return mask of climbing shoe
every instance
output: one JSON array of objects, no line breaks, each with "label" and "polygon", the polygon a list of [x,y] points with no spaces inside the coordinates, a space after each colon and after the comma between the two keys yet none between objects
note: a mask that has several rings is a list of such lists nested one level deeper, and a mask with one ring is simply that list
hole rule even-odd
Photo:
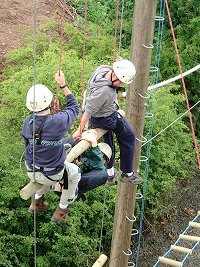
[{"label": "climbing shoe", "polygon": [[110,186],[115,185],[115,178],[117,177],[118,173],[118,172],[115,168],[114,170],[114,175],[110,176],[108,176],[108,178],[106,182],[106,184]]},{"label": "climbing shoe", "polygon": [[28,210],[29,212],[33,213],[34,211],[37,212],[42,212],[47,210],[49,206],[47,202],[44,201],[42,197],[38,199],[32,199],[32,202]]},{"label": "climbing shoe", "polygon": [[51,216],[51,221],[55,222],[56,223],[64,223],[62,224],[66,223],[68,215],[68,208],[64,209],[62,209],[59,207],[57,207],[52,217]]},{"label": "climbing shoe", "polygon": [[128,174],[122,173],[120,179],[121,182],[126,183],[130,182],[136,185],[140,184],[140,182],[141,184],[143,180],[142,179],[139,175],[134,173],[130,176],[126,175]]}]

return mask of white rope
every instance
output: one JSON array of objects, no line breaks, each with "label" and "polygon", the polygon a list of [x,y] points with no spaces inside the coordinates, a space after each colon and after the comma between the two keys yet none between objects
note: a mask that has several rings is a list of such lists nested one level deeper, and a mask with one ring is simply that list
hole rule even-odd
[{"label": "white rope", "polygon": [[[179,117],[171,123],[165,128],[158,133],[146,142],[143,144],[142,143],[142,147],[151,141],[167,129],[177,121],[181,118],[188,113],[188,110]],[[189,109],[190,111],[192,109],[200,103],[200,99],[198,102]]]},{"label": "white rope", "polygon": [[195,67],[183,73],[181,74],[183,75],[180,74],[177,76],[170,79],[164,81],[155,85],[150,86],[149,85],[148,90],[154,90],[158,88],[166,85],[175,81],[179,79],[181,79],[181,77],[187,76],[187,75],[192,73],[193,72],[198,70],[199,68],[200,70],[200,64]]},{"label": "white rope", "polygon": [[104,195],[103,210],[102,216],[101,229],[100,235],[99,248],[99,256],[102,248],[102,242],[103,232],[104,220],[105,212],[106,200],[107,190],[105,187]]},{"label": "white rope", "polygon": [[[36,75],[36,39],[37,21],[37,9],[36,0],[34,0],[34,37],[33,35],[34,43],[34,60],[33,64],[34,70],[34,86],[33,101],[34,105],[33,106],[33,166],[35,166],[35,93]],[[34,209],[34,266],[37,267],[37,244],[36,221],[36,215],[35,206]],[[33,167],[33,172],[34,182],[35,180],[35,170]],[[34,197],[34,206],[35,204],[35,195]]]}]

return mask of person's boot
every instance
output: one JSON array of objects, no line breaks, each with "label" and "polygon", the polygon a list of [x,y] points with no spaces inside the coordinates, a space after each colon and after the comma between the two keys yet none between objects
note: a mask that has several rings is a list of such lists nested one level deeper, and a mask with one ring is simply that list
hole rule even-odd
[{"label": "person's boot", "polygon": [[59,207],[57,207],[52,217],[51,216],[51,221],[55,222],[56,223],[64,223],[62,224],[66,223],[68,216],[68,208],[64,209],[62,209]]},{"label": "person's boot", "polygon": [[47,210],[49,206],[47,202],[46,203],[42,197],[38,199],[34,199],[33,197],[32,202],[28,210],[29,212],[33,213],[34,211],[37,212],[42,212]]},{"label": "person's boot", "polygon": [[130,182],[136,185],[140,184],[141,182],[142,184],[143,179],[137,174],[134,173],[130,176],[126,175],[128,174],[122,173],[120,179],[121,182],[126,183]]},{"label": "person's boot", "polygon": [[108,176],[108,180],[107,178],[106,184],[110,186],[115,185],[115,177],[117,177],[118,173],[118,172],[115,168],[114,170],[114,175],[110,176]]}]

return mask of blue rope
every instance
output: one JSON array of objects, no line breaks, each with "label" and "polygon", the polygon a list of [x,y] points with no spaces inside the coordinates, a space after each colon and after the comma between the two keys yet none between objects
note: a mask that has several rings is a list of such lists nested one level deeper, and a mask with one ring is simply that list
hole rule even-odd
[{"label": "blue rope", "polygon": [[[136,267],[138,267],[139,261],[140,244],[142,232],[143,219],[144,215],[144,209],[146,197],[147,184],[149,167],[149,159],[151,146],[151,142],[149,142],[147,148],[146,155],[147,159],[146,163],[144,179],[143,192],[142,204],[140,214],[140,224],[138,238],[136,256]],[[163,30],[164,20],[159,20],[158,31],[158,38],[156,48],[156,66],[159,70],[160,64],[160,54],[162,39],[162,34]],[[150,124],[148,132],[148,139],[149,141],[152,137],[153,128],[154,122],[154,117],[153,115],[150,119]],[[160,17],[164,18],[165,2],[166,1],[162,0],[160,2]],[[158,84],[158,73],[157,70],[154,74],[154,85]],[[153,102],[152,109],[151,113],[154,114],[154,104],[156,99],[155,96],[155,92],[153,95]]]},{"label": "blue rope", "polygon": [[[186,233],[192,228],[191,226],[187,226],[186,229],[180,234],[184,234]],[[198,241],[190,248],[193,250],[198,246],[200,242]],[[174,250],[170,249],[162,256],[165,257],[171,253]],[[183,259],[182,261],[182,265],[190,255],[188,252]],[[199,219],[197,218],[200,217],[200,214],[199,214],[191,221],[193,222]],[[178,243],[181,239],[182,238],[178,238],[176,242],[173,244],[175,245],[179,244]],[[158,261],[152,266],[154,267],[158,266],[159,261]]]}]

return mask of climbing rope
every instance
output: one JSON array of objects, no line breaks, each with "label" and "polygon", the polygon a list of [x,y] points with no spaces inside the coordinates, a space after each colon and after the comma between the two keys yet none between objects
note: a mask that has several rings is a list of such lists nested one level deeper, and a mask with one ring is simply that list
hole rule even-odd
[{"label": "climbing rope", "polygon": [[87,32],[86,33],[87,27],[87,18],[88,4],[87,0],[85,0],[84,5],[84,27],[83,40],[83,44],[82,61],[82,87],[81,102],[80,117],[80,121],[81,119],[83,114],[84,104],[84,93],[85,89],[84,84],[85,68],[85,64],[86,48]]},{"label": "climbing rope", "polygon": [[[60,42],[59,56],[58,71],[60,75],[60,71],[62,63],[62,54],[63,42],[64,30],[65,14],[65,8],[66,4],[65,0],[63,2],[63,7],[61,17],[61,25]],[[58,112],[60,108],[59,105],[59,86],[57,82],[56,95],[56,97],[54,103],[54,109],[57,113]]]},{"label": "climbing rope", "polygon": [[117,49],[117,35],[119,20],[119,12],[120,0],[117,0],[116,11],[115,27],[114,38],[114,43],[113,58],[113,63],[116,59]]},{"label": "climbing rope", "polygon": [[[36,32],[37,28],[36,21],[37,17],[36,4],[36,0],[34,0],[34,30],[33,39],[34,45],[34,60],[33,64],[34,70],[34,79],[33,84],[34,82],[33,102],[34,103],[33,106],[33,166],[35,166],[35,93],[36,75]],[[37,249],[37,243],[36,236],[37,238],[36,227],[36,212],[34,208],[34,211],[34,247],[34,266],[36,267]],[[35,168],[33,168],[33,176],[35,182]]]},{"label": "climbing rope", "polygon": [[[136,265],[134,266],[138,267],[139,263],[139,257],[140,247],[142,232],[143,222],[144,212],[146,197],[147,183],[148,179],[149,163],[150,152],[151,146],[151,142],[149,142],[147,148],[145,160],[146,163],[145,170],[144,180],[143,183],[142,200],[140,212],[140,224],[138,234],[137,248],[136,255]],[[159,22],[158,25],[158,35],[156,47],[156,65],[154,68],[159,71],[160,63],[160,55],[162,39],[162,36],[164,24],[164,12],[165,8],[164,4],[164,0],[160,0],[160,9],[159,20],[155,19]],[[150,119],[150,124],[148,134],[148,139],[151,139],[154,123],[154,107],[156,103],[155,91],[152,96],[153,101],[152,108],[149,114],[153,114],[152,115],[147,117]],[[154,78],[153,76],[154,81],[154,85],[158,84],[158,71],[154,71]],[[153,48],[153,44],[151,47]],[[143,161],[143,159],[140,160]]]},{"label": "climbing rope", "polygon": [[123,23],[124,9],[124,0],[122,0],[122,6],[121,11],[122,9],[121,13],[121,17],[120,28],[120,36],[119,43],[118,54],[120,57],[120,53],[122,41],[122,35]]},{"label": "climbing rope", "polygon": [[102,216],[101,229],[100,234],[99,249],[99,255],[101,254],[102,244],[103,231],[104,223],[105,211],[106,203],[107,189],[106,187],[106,190],[104,192],[104,196],[103,207]]},{"label": "climbing rope", "polygon": [[186,103],[188,111],[188,114],[190,122],[193,139],[194,144],[197,157],[198,164],[199,170],[200,168],[200,160],[197,141],[195,134],[192,117],[190,110],[190,107],[188,98],[187,91],[184,78],[183,75],[181,61],[179,54],[177,43],[176,39],[172,22],[170,11],[168,4],[168,1],[166,0],[166,7],[169,20],[170,25],[173,38],[176,54],[177,59],[180,73],[183,87],[185,98]]}]

